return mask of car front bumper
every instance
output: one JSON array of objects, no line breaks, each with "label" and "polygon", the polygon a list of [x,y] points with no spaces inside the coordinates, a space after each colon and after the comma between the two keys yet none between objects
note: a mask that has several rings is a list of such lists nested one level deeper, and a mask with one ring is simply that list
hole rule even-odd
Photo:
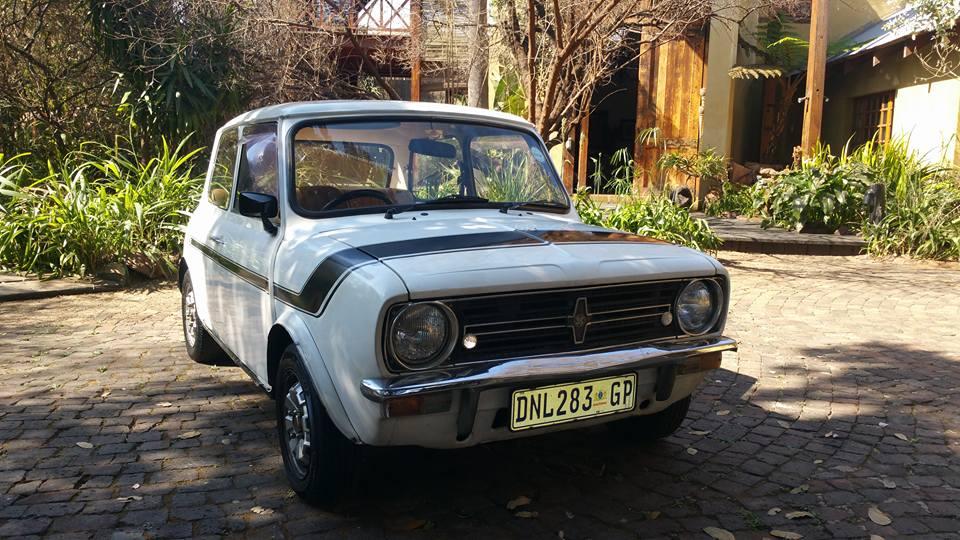
[{"label": "car front bumper", "polygon": [[[691,394],[707,370],[718,366],[721,352],[737,349],[734,339],[718,336],[677,342],[648,344],[628,349],[577,354],[513,359],[494,364],[469,366],[389,377],[364,379],[361,384],[362,395],[382,408],[382,416],[377,426],[367,426],[364,443],[376,445],[414,445],[444,448],[464,446],[605,422],[632,415],[652,414]],[[638,401],[649,405],[620,414],[521,432],[512,432],[506,427],[497,425],[496,413],[509,405],[511,392],[516,389],[537,387],[555,383],[572,382],[630,372],[638,373]],[[392,402],[432,396],[449,396],[448,408],[430,413],[395,416],[390,414],[388,405]],[[700,359],[709,359],[702,369]]]}]

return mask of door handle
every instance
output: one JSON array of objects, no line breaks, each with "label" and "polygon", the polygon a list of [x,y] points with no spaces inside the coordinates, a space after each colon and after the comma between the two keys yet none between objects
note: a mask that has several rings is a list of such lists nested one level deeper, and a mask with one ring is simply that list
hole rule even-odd
[{"label": "door handle", "polygon": [[210,241],[218,245],[223,245],[224,241],[222,237],[220,236],[210,236]]}]

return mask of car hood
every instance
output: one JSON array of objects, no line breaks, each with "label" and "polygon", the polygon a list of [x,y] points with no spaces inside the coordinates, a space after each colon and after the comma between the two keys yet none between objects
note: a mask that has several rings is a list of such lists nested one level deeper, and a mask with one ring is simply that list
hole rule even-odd
[{"label": "car hood", "polygon": [[412,299],[471,294],[693,277],[711,276],[724,271],[718,262],[700,252],[654,239],[621,233],[586,225],[568,216],[513,212],[505,214],[495,211],[450,211],[401,214],[386,222],[382,216],[358,216],[346,227],[334,229],[325,234],[368,254],[393,270],[405,283]]}]

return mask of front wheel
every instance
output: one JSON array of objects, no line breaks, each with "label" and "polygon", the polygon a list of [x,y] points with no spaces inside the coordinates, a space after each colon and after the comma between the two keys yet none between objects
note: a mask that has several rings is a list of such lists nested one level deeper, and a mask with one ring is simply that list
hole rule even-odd
[{"label": "front wheel", "polygon": [[302,358],[294,345],[290,345],[284,352],[278,367],[275,387],[277,427],[286,476],[293,490],[307,502],[317,505],[328,505],[337,501],[347,489],[352,479],[356,458],[356,450],[353,444],[343,436],[327,415],[304,368]]},{"label": "front wheel", "polygon": [[693,398],[689,396],[672,404],[663,410],[650,415],[632,417],[607,424],[610,430],[628,440],[636,442],[652,442],[668,436],[673,433],[683,424]]}]

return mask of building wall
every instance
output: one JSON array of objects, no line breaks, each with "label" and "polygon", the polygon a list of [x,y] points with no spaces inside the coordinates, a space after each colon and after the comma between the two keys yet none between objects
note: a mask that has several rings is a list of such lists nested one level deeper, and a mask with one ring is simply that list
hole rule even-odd
[{"label": "building wall", "polygon": [[955,162],[958,119],[960,115],[960,80],[949,79],[930,83],[925,83],[898,89],[895,101],[892,132],[894,137],[901,137],[907,140],[911,148],[920,154],[927,162]]},{"label": "building wall", "polygon": [[[908,136],[910,146],[931,160],[940,160],[943,148],[949,151],[948,160],[953,162],[960,102],[960,81],[953,79],[928,80],[929,74],[913,56],[903,58],[902,46],[895,45],[878,52],[829,66],[826,81],[826,98],[822,136],[822,140],[837,152],[853,134],[854,100],[858,97],[886,91],[897,90],[893,116],[893,136]],[[873,66],[874,57],[879,62]]]}]

